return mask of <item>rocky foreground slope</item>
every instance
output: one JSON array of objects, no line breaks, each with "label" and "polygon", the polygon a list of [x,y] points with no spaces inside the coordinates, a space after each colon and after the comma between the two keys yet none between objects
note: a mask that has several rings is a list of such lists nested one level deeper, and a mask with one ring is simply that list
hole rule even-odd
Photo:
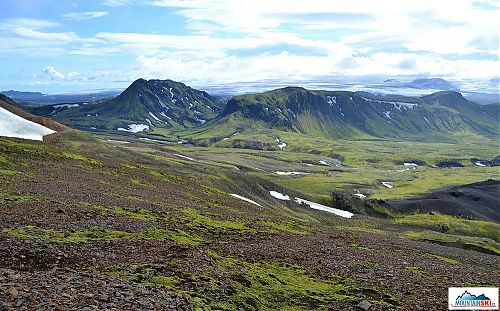
[{"label": "rocky foreground slope", "polygon": [[[445,310],[447,302],[447,288],[451,286],[496,284],[499,276],[495,268],[500,262],[498,256],[414,239],[402,234],[402,227],[392,220],[357,215],[350,220],[270,196],[271,190],[297,197],[301,194],[248,173],[242,173],[233,166],[200,161],[185,154],[174,153],[166,147],[132,144],[118,146],[94,140],[83,134],[74,131],[53,136],[49,143],[0,138],[0,306],[7,310],[353,310],[362,301],[367,300],[374,310]],[[256,202],[259,206],[230,195],[237,194]],[[416,232],[424,230],[416,225],[404,224]]]}]

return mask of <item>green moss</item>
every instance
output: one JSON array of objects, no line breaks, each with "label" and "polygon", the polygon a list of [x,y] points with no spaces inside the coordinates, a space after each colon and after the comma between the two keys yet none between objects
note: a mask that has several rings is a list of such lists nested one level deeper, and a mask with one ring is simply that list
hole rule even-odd
[{"label": "green moss", "polygon": [[272,230],[271,232],[275,232],[277,230],[278,232],[286,232],[294,234],[302,235],[306,235],[309,233],[305,226],[299,225],[294,224],[289,222],[278,223],[271,221],[262,221],[261,224],[265,226],[270,227],[276,230]]},{"label": "green moss", "polygon": [[135,185],[146,186],[146,184],[144,184],[144,183],[137,179],[132,179],[131,182],[131,184]]},{"label": "green moss", "polygon": [[171,289],[175,287],[177,285],[181,283],[181,281],[178,277],[172,276],[156,276],[152,278],[152,282],[155,283],[162,285],[167,288]]},{"label": "green moss", "polygon": [[464,219],[448,215],[438,213],[417,214],[405,216],[394,220],[395,224],[409,225],[432,230],[438,232],[469,236],[487,237],[497,241],[500,240],[500,225],[490,222]]},{"label": "green moss", "polygon": [[421,268],[420,267],[412,266],[406,266],[405,269],[414,273],[415,274],[425,277],[429,277],[432,275],[430,274]]},{"label": "green moss", "polygon": [[127,232],[95,226],[88,230],[72,232],[64,231],[58,231],[51,229],[44,229],[32,226],[27,226],[23,228],[11,229],[4,229],[1,231],[23,239],[41,239],[53,243],[71,243],[75,244],[124,239],[164,240],[173,240],[180,244],[196,246],[204,241],[200,239],[180,230],[168,230],[156,228],[151,228],[142,232]]},{"label": "green moss", "polygon": [[129,169],[134,169],[138,168],[138,167],[128,163],[122,163],[121,166],[122,166]]},{"label": "green moss", "polygon": [[332,275],[323,275],[319,276],[308,273],[304,267],[281,262],[269,261],[252,261],[223,256],[212,250],[206,251],[213,263],[204,269],[196,269],[197,273],[192,273],[183,260],[173,260],[157,266],[143,265],[120,266],[112,270],[111,274],[142,284],[161,286],[190,297],[195,306],[195,310],[331,310],[331,304],[340,301],[353,303],[361,298],[366,298],[381,305],[392,307],[399,306],[398,302],[394,297],[372,289],[365,291],[359,287],[351,280]]},{"label": "green moss", "polygon": [[55,153],[51,154],[53,155],[60,158],[82,161],[89,165],[96,167],[102,167],[105,165],[102,162],[94,159],[89,158],[80,154],[73,153],[67,152],[64,152],[60,153]]},{"label": "green moss", "polygon": [[0,175],[12,176],[14,175],[23,174],[23,173],[18,171],[12,170],[0,169]]},{"label": "green moss", "polygon": [[[261,261],[257,262],[248,262],[215,254],[217,265],[217,270],[228,276],[235,293],[224,299],[224,306],[229,310],[241,309],[248,310],[289,310],[293,308],[299,308],[303,310],[318,310],[325,309],[328,303],[340,300],[355,300],[348,294],[355,291],[356,287],[347,280],[333,277],[321,279],[306,272],[303,267],[296,265],[290,265],[285,263]],[[220,301],[212,306],[221,307]]]},{"label": "green moss", "polygon": [[463,248],[477,250],[483,252],[489,253],[496,254],[500,255],[500,244],[492,239],[448,234],[431,231],[425,230],[427,231],[420,231],[416,232],[414,231],[406,232],[406,237],[413,239],[423,240],[430,241],[442,244],[449,245],[454,245],[459,246]]},{"label": "green moss", "polygon": [[429,256],[433,257],[442,261],[445,262],[455,265],[462,265],[462,263],[458,261],[457,260],[442,256],[433,254],[429,254]]},{"label": "green moss", "polygon": [[7,202],[16,202],[20,203],[21,202],[25,202],[34,200],[34,197],[29,195],[24,195],[16,193],[7,192],[0,190],[0,204]]},{"label": "green moss", "polygon": [[253,233],[257,231],[256,229],[248,227],[245,223],[238,221],[219,220],[214,217],[216,216],[208,213],[202,214],[197,211],[193,209],[182,209],[181,211],[184,216],[180,220],[185,222],[187,226],[205,229],[216,229],[226,231],[226,230]]}]

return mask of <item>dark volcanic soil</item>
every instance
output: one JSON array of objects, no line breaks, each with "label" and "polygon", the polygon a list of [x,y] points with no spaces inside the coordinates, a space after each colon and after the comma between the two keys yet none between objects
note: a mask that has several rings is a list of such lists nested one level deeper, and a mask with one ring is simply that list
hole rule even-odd
[{"label": "dark volcanic soil", "polygon": [[489,180],[481,182],[451,188],[444,190],[434,192],[424,196],[405,200],[391,201],[388,202],[391,209],[404,213],[409,213],[417,211],[424,212],[438,212],[450,215],[468,217],[466,218],[490,221],[500,223],[500,181],[496,180]]}]

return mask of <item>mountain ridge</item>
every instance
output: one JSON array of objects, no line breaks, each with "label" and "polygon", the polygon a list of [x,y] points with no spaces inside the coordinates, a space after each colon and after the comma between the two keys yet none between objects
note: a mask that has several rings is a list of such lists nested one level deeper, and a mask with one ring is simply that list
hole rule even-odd
[{"label": "mountain ridge", "polygon": [[471,133],[492,137],[498,134],[499,107],[492,105],[479,105],[464,98],[461,93],[454,91],[443,91],[419,97],[396,95],[376,95],[366,92],[311,90],[300,87],[286,87],[266,92],[234,96],[225,103],[211,96],[205,92],[194,89],[182,83],[171,80],[150,80],[138,79],[117,97],[98,103],[84,103],[62,104],[31,108],[33,113],[47,116],[76,128],[91,130],[119,131],[137,133],[145,131],[157,135],[182,131],[203,132],[216,137],[220,134],[229,135],[237,131],[257,129],[274,129],[330,138],[404,138],[419,139],[433,137],[444,138],[463,133]]},{"label": "mountain ridge", "polygon": [[155,127],[177,128],[192,127],[205,123],[209,119],[214,118],[221,109],[221,104],[206,92],[196,90],[182,83],[169,80],[151,80],[137,79],[129,87],[116,97],[100,103],[63,104],[38,107],[31,109],[34,113],[53,117],[57,120],[67,123],[79,128],[88,129],[116,130],[120,128],[126,129],[132,125],[140,125],[151,130]]}]

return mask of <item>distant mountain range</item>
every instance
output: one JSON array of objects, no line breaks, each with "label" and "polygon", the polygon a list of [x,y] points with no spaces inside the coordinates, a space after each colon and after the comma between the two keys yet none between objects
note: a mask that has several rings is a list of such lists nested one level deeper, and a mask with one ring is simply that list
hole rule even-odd
[{"label": "distant mountain range", "polygon": [[289,87],[268,92],[234,97],[228,103],[221,115],[208,126],[219,127],[229,124],[241,131],[250,128],[272,128],[303,133],[309,135],[336,138],[351,137],[404,137],[436,135],[446,135],[463,132],[471,132],[491,136],[498,135],[498,105],[481,106],[467,100],[458,92],[448,91],[421,97],[387,96],[377,96],[372,94],[341,91],[312,91],[301,88]]},{"label": "distant mountain range", "polygon": [[38,92],[23,92],[10,90],[0,92],[0,94],[7,96],[21,105],[44,105],[55,104],[65,102],[89,102],[102,100],[111,98],[116,96],[121,92],[112,90],[102,91],[98,91],[90,93],[72,94],[53,94],[51,95]]},{"label": "distant mountain range", "polygon": [[138,79],[117,97],[101,103],[81,103],[52,105],[32,108],[33,113],[40,115],[48,116],[77,128],[91,128],[95,129],[133,131],[157,128],[180,128],[201,126],[209,120],[215,118],[222,109],[224,103],[217,100],[205,92],[196,90],[182,83],[169,80],[150,80]]},{"label": "distant mountain range", "polygon": [[446,90],[459,90],[459,86],[444,79],[440,78],[423,78],[419,79],[416,79],[407,85],[409,87],[420,89]]},{"label": "distant mountain range", "polygon": [[334,138],[369,138],[440,137],[463,133],[473,133],[493,137],[498,137],[499,105],[478,105],[464,98],[460,93],[453,91],[445,91],[419,97],[392,95],[376,95],[366,92],[332,91],[309,90],[299,87],[287,87],[267,92],[237,96],[226,102],[217,99],[202,91],[196,90],[182,83],[169,80],[146,80],[138,79],[117,97],[100,103],[81,103],[50,105],[30,109],[34,114],[47,116],[73,127],[84,129],[132,132],[150,131],[158,133],[158,129],[186,129],[193,128],[214,135],[228,135],[235,132],[256,129],[274,129],[302,133],[307,135]]}]

